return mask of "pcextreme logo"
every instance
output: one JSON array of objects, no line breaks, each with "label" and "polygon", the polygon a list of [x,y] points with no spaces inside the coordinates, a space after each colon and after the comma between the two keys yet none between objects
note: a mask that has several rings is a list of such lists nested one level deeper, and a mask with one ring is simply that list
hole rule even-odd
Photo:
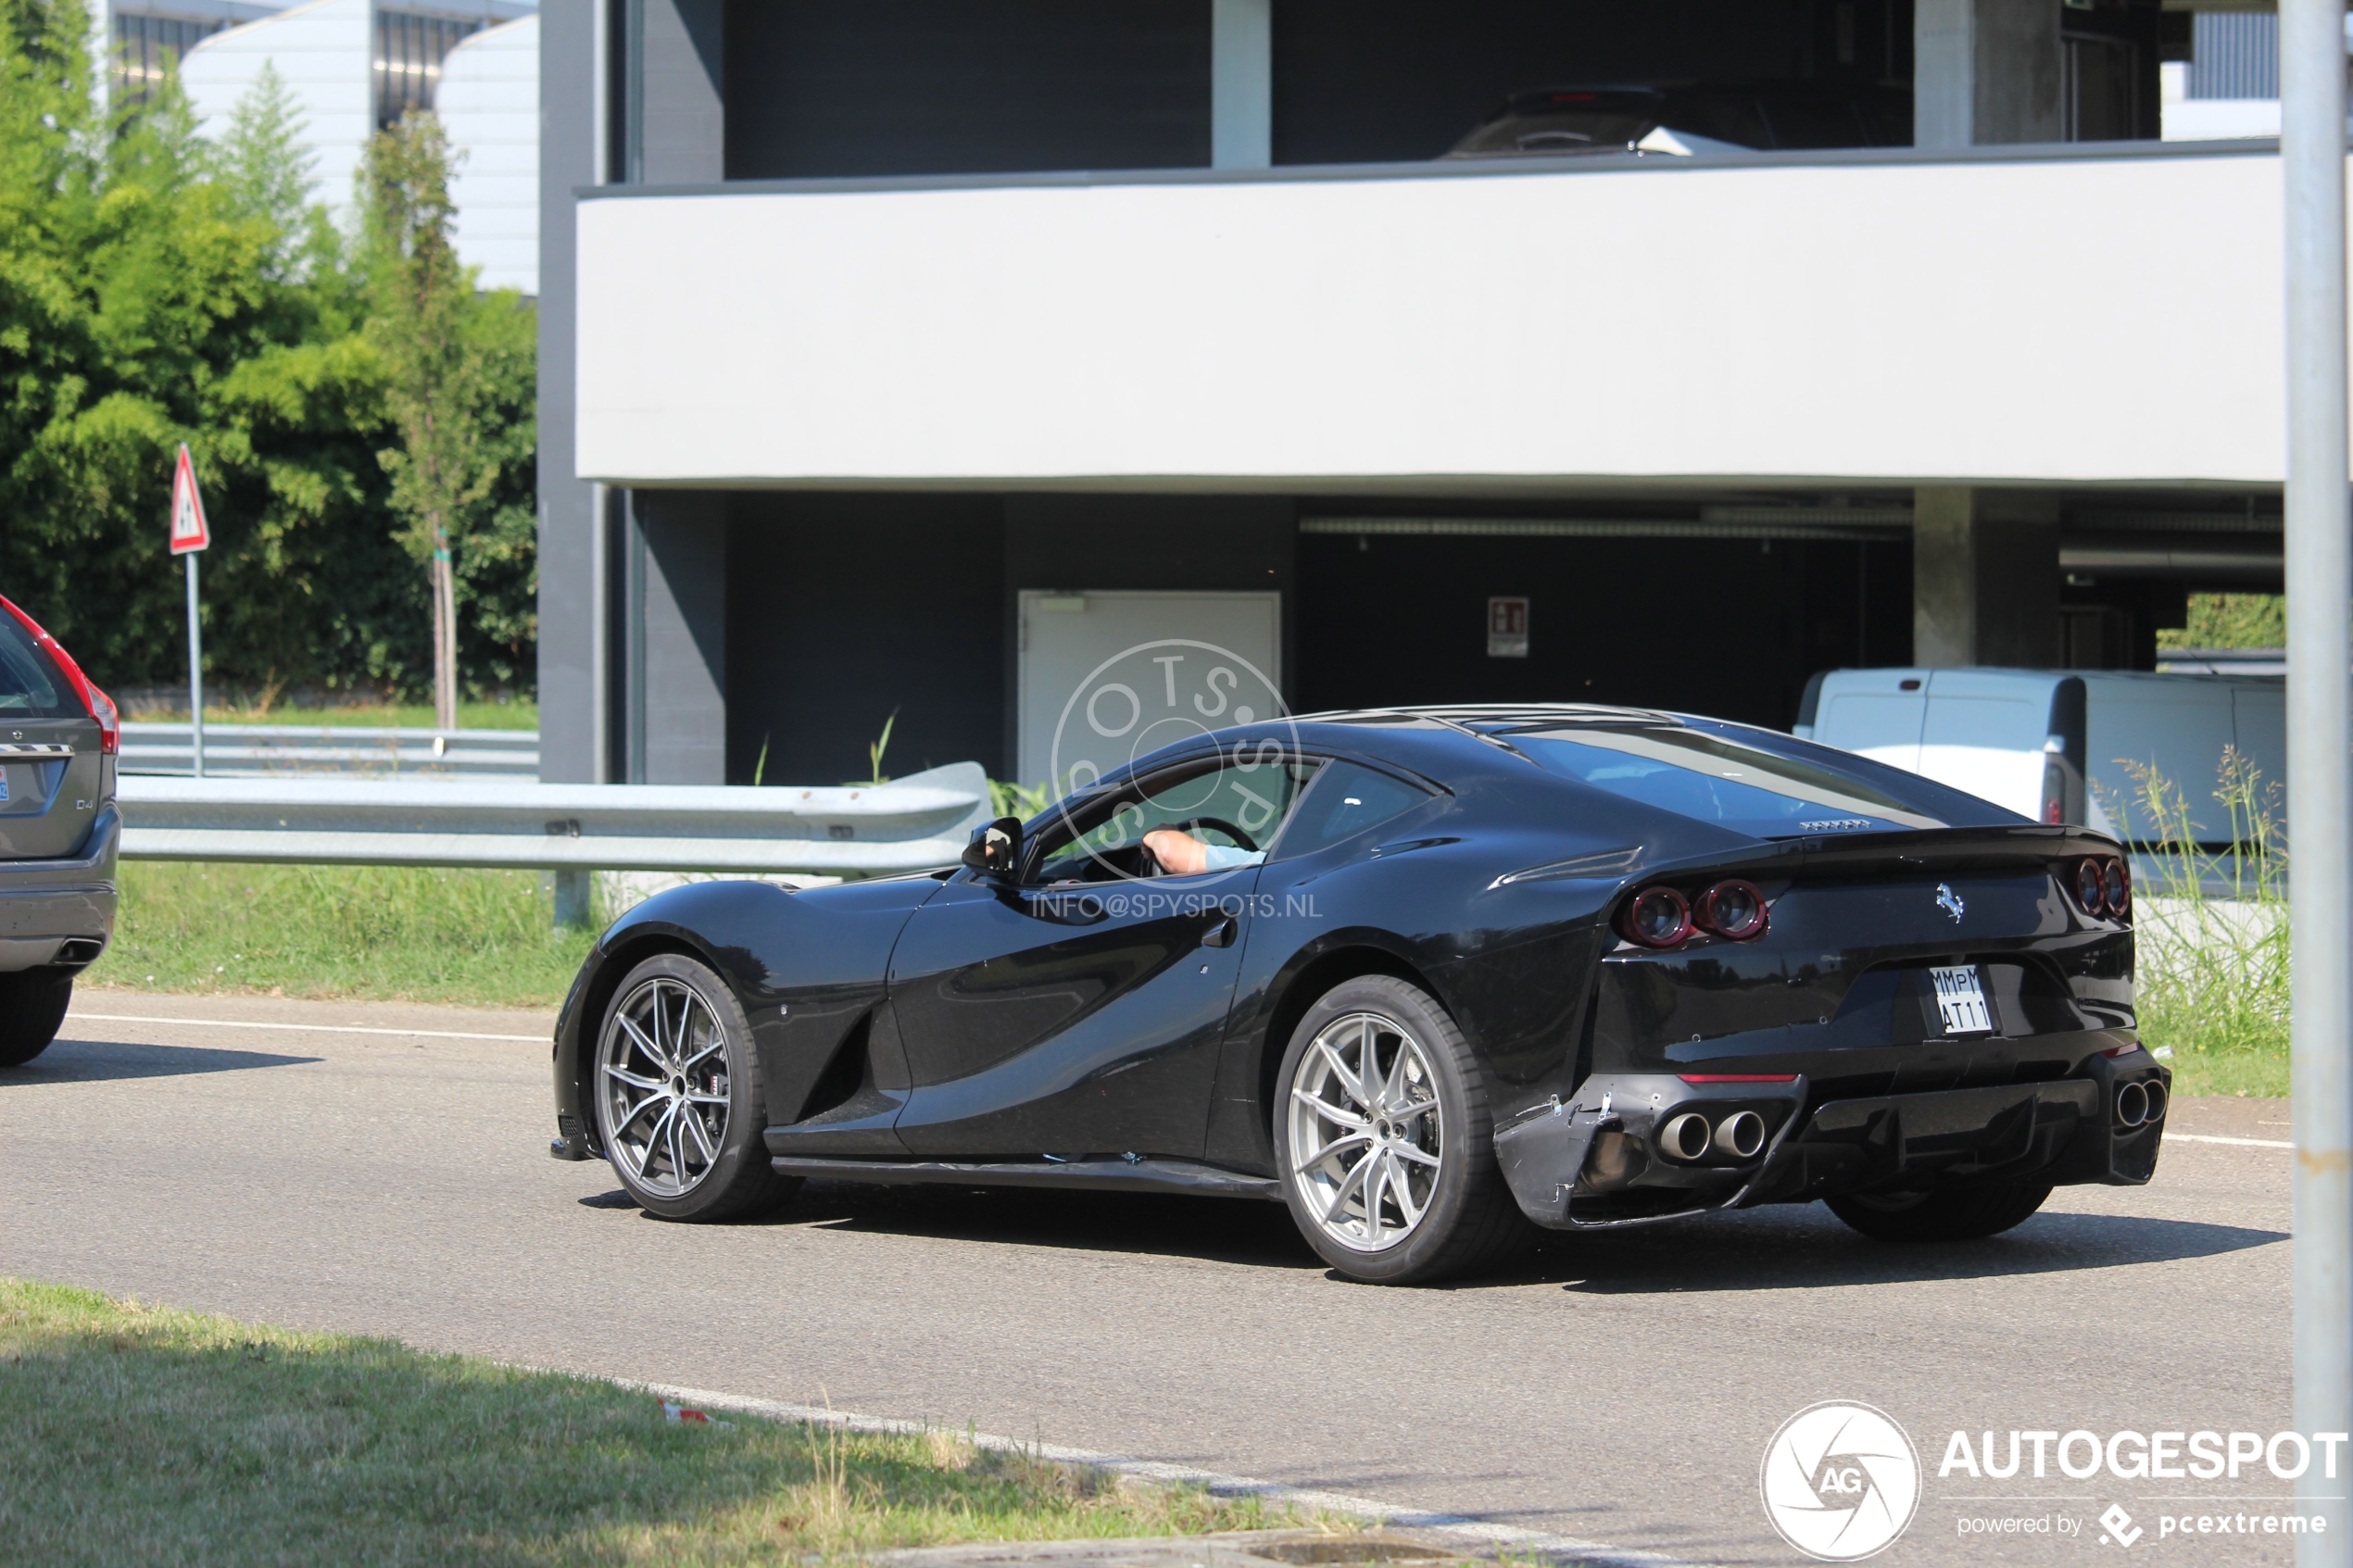
[{"label": "pcextreme logo", "polygon": [[1869,1558],[1897,1539],[1913,1521],[1920,1499],[1922,1469],[1918,1453],[1907,1435],[1891,1417],[1872,1406],[1848,1401],[1826,1401],[1806,1408],[1784,1423],[1768,1444],[1761,1468],[1760,1489],[1766,1514],[1779,1534],[1794,1549],[1821,1562],[1846,1562]]}]

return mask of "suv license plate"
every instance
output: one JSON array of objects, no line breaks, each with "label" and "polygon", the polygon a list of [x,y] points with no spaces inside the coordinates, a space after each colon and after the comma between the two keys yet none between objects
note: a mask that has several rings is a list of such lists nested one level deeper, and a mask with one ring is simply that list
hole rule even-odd
[{"label": "suv license plate", "polygon": [[1993,1026],[1978,972],[1974,966],[1933,967],[1931,973],[1943,1028],[1947,1035],[1980,1034],[1992,1033]]}]

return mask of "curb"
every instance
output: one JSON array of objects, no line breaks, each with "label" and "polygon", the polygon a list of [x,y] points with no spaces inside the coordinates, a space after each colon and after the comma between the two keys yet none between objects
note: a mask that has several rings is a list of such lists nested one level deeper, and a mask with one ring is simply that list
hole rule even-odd
[{"label": "curb", "polygon": [[[1432,1533],[1487,1551],[1541,1558],[1562,1568],[1705,1568],[1684,1559],[1577,1537],[1493,1524],[1466,1515],[1432,1512],[1334,1492],[1059,1445],[974,1433],[969,1437],[979,1448],[1030,1454],[1054,1462],[1088,1467],[1155,1483],[1194,1485],[1219,1496],[1255,1496],[1301,1510],[1342,1515],[1385,1528]],[[615,1379],[614,1385],[683,1405],[757,1416],[786,1423],[836,1425],[851,1431],[918,1436],[937,1424],[870,1416],[724,1392]],[[1009,1544],[996,1543],[1000,1554]]]}]

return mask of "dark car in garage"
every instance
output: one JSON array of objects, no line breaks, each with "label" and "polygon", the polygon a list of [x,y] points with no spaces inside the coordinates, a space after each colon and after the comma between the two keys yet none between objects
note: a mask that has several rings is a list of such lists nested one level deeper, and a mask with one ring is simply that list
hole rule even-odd
[{"label": "dark car in garage", "polygon": [[0,597],[0,1068],[19,1066],[39,1055],[56,1035],[70,1000],[74,976],[101,955],[114,930],[120,822],[115,801],[120,734],[117,708],[53,637],[14,603]]},{"label": "dark car in garage", "polygon": [[649,898],[603,934],[561,1011],[553,1054],[559,1158],[605,1158],[643,1209],[675,1219],[716,1219],[782,1200],[804,1179],[1172,1191],[1286,1202],[1306,1240],[1341,1274],[1403,1284],[1487,1267],[1535,1233],[1654,1223],[1709,1210],[1823,1199],[1851,1226],[1885,1240],[1989,1236],[2027,1220],[2057,1184],[2143,1184],[2155,1170],[2171,1077],[2136,1037],[2131,884],[2120,844],[2079,828],[2043,825],[1929,780],[1782,734],[1692,716],[1584,705],[1349,711],[1214,732],[1129,762],[1026,823],[1007,817],[980,831],[958,869],[794,893],[757,883],[706,883]]},{"label": "dark car in garage", "polygon": [[1661,85],[1566,85],[1517,92],[1444,156],[1455,159],[1630,153],[1642,156],[1690,156],[1702,153],[1906,146],[1912,144],[1913,96],[1906,88],[1824,82],[1771,81],[1754,82],[1688,82]]}]

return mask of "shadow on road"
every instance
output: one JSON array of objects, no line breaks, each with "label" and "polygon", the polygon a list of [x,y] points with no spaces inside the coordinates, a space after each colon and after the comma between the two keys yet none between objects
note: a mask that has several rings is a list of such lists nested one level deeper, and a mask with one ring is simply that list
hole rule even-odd
[{"label": "shadow on road", "polygon": [[1817,1288],[1934,1280],[1977,1279],[2107,1268],[2220,1255],[2289,1240],[2284,1231],[2144,1216],[2046,1212],[2001,1236],[1964,1244],[1903,1245],[1875,1242],[1847,1229],[1818,1204],[1803,1207],[1693,1217],[1667,1226],[1599,1235],[1551,1236],[1526,1268],[1489,1283],[1559,1283],[1573,1293],[1605,1294]]},{"label": "shadow on road", "polygon": [[0,1069],[0,1088],[21,1085],[177,1076],[315,1063],[323,1058],[220,1048],[84,1040],[59,1040],[30,1062],[15,1069]]},{"label": "shadow on road", "polygon": [[944,1186],[882,1187],[811,1181],[792,1204],[766,1222],[1098,1251],[1176,1256],[1294,1268],[1321,1267],[1280,1205],[1251,1200],[1015,1188],[973,1189]]},{"label": "shadow on road", "polygon": [[[2143,1216],[2055,1212],[2041,1214],[2007,1235],[1977,1242],[1923,1246],[1880,1244],[1849,1230],[1819,1205],[1695,1216],[1662,1225],[1589,1235],[1545,1233],[1528,1257],[1498,1272],[1441,1288],[1471,1289],[1542,1285],[1594,1295],[1814,1288],[2076,1272],[2227,1254],[2289,1240],[2284,1231]],[[1188,1257],[1285,1269],[1322,1269],[1279,1204],[1169,1196],[810,1183],[787,1207],[747,1224],[799,1226],[1135,1255]],[[585,1208],[626,1209],[636,1206],[618,1190],[579,1199]]]}]

